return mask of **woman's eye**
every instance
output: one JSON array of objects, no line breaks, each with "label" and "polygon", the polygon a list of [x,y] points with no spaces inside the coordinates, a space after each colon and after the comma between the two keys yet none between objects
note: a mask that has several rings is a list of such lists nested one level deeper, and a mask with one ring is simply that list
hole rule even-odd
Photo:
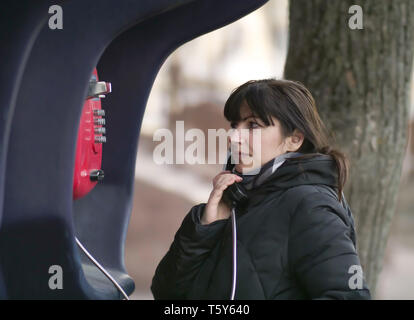
[{"label": "woman's eye", "polygon": [[254,128],[252,129],[256,128],[259,128],[260,126],[255,122],[249,122],[249,128]]}]

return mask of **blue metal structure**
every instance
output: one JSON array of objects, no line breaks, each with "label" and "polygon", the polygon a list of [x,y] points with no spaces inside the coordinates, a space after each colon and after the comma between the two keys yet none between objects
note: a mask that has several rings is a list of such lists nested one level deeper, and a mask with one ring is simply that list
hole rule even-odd
[{"label": "blue metal structure", "polygon": [[[135,162],[141,123],[150,91],[159,69],[169,54],[181,45],[201,35],[231,23],[263,5],[268,0],[122,0],[10,1],[3,1],[0,19],[0,41],[10,45],[0,47],[0,205],[0,298],[11,299],[121,299],[120,295],[111,282],[80,253],[75,243],[75,235],[115,278],[129,295],[134,291],[134,283],[124,268],[124,245],[132,204]],[[96,65],[101,79],[112,83],[113,92],[101,102],[107,113],[108,142],[104,145],[103,166],[106,179],[85,197],[74,202],[72,198],[73,173],[78,125],[91,73]],[[63,30],[48,28],[48,7],[57,4],[63,8]],[[51,275],[48,271],[51,265],[60,265],[63,271],[63,289],[51,290],[47,284]]]}]

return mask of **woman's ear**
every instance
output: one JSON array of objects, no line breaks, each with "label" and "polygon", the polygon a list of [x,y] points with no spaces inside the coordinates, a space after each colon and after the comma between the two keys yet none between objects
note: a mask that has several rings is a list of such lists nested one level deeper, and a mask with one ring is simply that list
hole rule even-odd
[{"label": "woman's ear", "polygon": [[298,150],[301,146],[304,140],[304,136],[299,130],[295,129],[294,130],[291,136],[289,136],[286,140],[286,145],[287,151],[294,152]]}]

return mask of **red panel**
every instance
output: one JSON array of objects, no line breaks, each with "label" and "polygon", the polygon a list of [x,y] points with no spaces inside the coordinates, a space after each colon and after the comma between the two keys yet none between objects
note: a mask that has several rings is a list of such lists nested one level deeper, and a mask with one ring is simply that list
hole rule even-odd
[{"label": "red panel", "polygon": [[[99,128],[104,126],[94,124],[94,120],[102,118],[103,117],[94,115],[93,110],[101,110],[101,103],[100,98],[90,98],[85,101],[80,122],[77,142],[74,174],[73,195],[74,200],[82,197],[89,193],[97,183],[97,181],[91,181],[90,176],[91,172],[101,169],[102,157],[102,143],[95,143],[95,136],[102,136],[102,134],[95,133],[95,128]],[[92,81],[99,81],[98,79],[97,70],[95,69],[92,77]]]}]

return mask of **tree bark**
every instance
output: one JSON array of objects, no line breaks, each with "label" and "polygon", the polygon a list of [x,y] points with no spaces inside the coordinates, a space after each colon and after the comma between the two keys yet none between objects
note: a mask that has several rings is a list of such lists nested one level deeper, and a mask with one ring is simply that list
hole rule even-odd
[{"label": "tree bark", "polygon": [[[357,237],[357,247],[366,280],[374,297],[392,219],[395,211],[404,154],[406,149],[408,132],[410,87],[413,52],[414,12],[414,0],[368,0],[364,1],[291,0],[289,10],[290,17],[288,54],[283,78],[301,81],[313,94],[320,114],[329,131],[334,146],[345,153],[351,161],[350,176],[344,192],[355,218]],[[363,10],[363,30],[351,30],[347,24],[352,15],[348,11],[353,4],[359,4]]]}]

